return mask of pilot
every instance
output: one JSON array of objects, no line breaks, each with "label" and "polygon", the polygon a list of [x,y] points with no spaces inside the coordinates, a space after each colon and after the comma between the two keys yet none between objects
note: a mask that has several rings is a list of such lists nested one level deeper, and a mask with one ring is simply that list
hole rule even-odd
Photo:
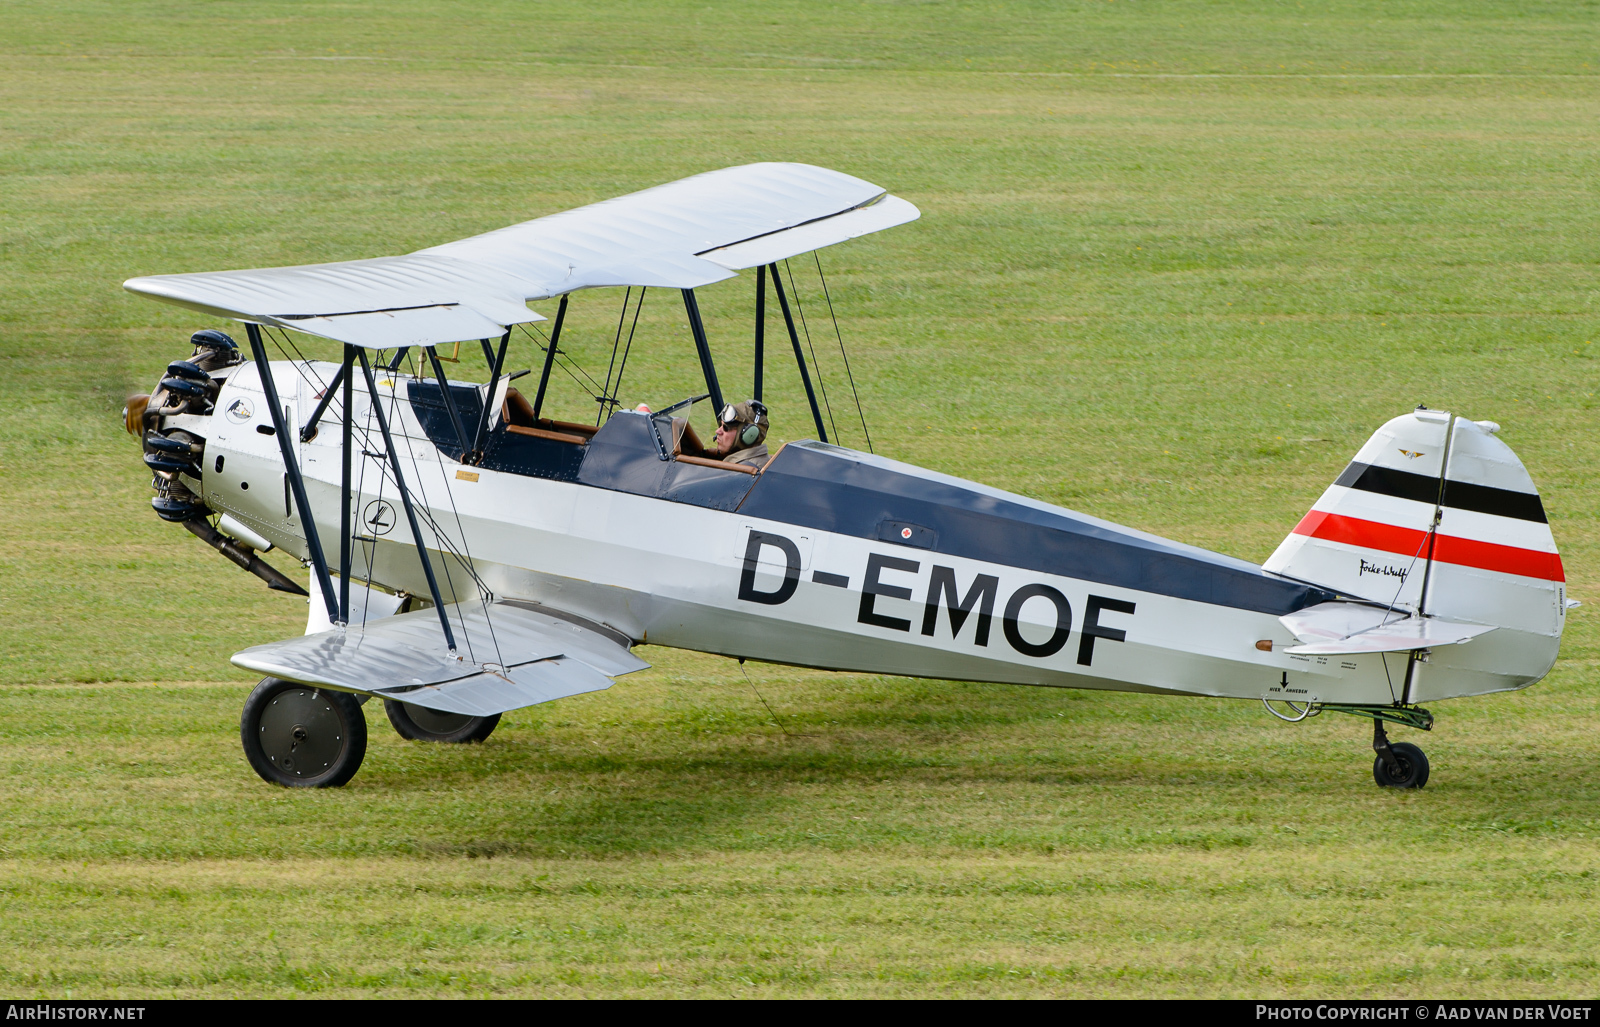
[{"label": "pilot", "polygon": [[768,449],[764,443],[769,427],[768,411],[764,404],[752,400],[725,406],[720,414],[718,427],[708,454],[728,462],[750,465],[759,470],[769,461]]}]

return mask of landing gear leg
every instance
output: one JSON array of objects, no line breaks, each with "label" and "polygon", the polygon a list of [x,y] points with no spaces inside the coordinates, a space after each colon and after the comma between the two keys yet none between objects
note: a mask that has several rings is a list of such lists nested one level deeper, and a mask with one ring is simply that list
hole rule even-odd
[{"label": "landing gear leg", "polygon": [[1381,787],[1420,789],[1428,782],[1429,766],[1426,756],[1419,747],[1410,743],[1389,743],[1382,719],[1374,718],[1374,734],[1372,746],[1376,754],[1373,770],[1375,781]]}]

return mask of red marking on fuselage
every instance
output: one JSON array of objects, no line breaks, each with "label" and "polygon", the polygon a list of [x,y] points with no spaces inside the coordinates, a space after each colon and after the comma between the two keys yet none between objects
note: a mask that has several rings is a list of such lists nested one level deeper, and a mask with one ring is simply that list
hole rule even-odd
[{"label": "red marking on fuselage", "polygon": [[[1439,534],[1435,539],[1433,557],[1439,562],[1554,581],[1564,581],[1564,570],[1558,554]],[[1428,532],[1312,509],[1292,531],[1296,534],[1411,557],[1424,557]]]}]

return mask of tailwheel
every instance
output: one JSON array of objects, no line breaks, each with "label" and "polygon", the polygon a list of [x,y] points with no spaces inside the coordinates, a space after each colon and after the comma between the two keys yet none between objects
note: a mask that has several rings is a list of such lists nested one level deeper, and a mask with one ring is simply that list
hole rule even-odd
[{"label": "tailwheel", "polygon": [[1383,726],[1383,721],[1375,719],[1373,748],[1376,753],[1373,772],[1376,783],[1381,787],[1419,789],[1425,786],[1429,777],[1429,763],[1423,751],[1416,745],[1404,742],[1390,744]]},{"label": "tailwheel", "polygon": [[319,689],[269,676],[261,681],[247,698],[241,718],[241,738],[247,759],[258,775],[268,782],[288,787],[338,787],[348,782],[362,765],[367,743],[366,721],[356,697],[347,693]]},{"label": "tailwheel", "polygon": [[409,740],[463,744],[483,741],[491,734],[500,721],[501,714],[480,717],[446,712],[394,700],[384,699],[385,711],[392,725],[399,735]]}]

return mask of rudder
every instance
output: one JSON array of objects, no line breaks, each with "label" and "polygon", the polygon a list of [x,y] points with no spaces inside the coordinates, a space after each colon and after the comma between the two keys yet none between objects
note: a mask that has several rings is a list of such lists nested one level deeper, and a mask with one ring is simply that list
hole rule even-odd
[{"label": "rudder", "polygon": [[[1564,623],[1566,600],[1563,569],[1538,492],[1521,461],[1496,434],[1499,426],[1421,408],[1383,424],[1266,562],[1265,570],[1327,587],[1349,597],[1452,620],[1494,625],[1501,630],[1472,645],[1482,658],[1500,652],[1487,666],[1479,657],[1457,670],[1517,679],[1515,687],[1535,681],[1550,668]],[[1465,653],[1439,654],[1458,666]],[[1520,644],[1505,633],[1523,636]]]}]

